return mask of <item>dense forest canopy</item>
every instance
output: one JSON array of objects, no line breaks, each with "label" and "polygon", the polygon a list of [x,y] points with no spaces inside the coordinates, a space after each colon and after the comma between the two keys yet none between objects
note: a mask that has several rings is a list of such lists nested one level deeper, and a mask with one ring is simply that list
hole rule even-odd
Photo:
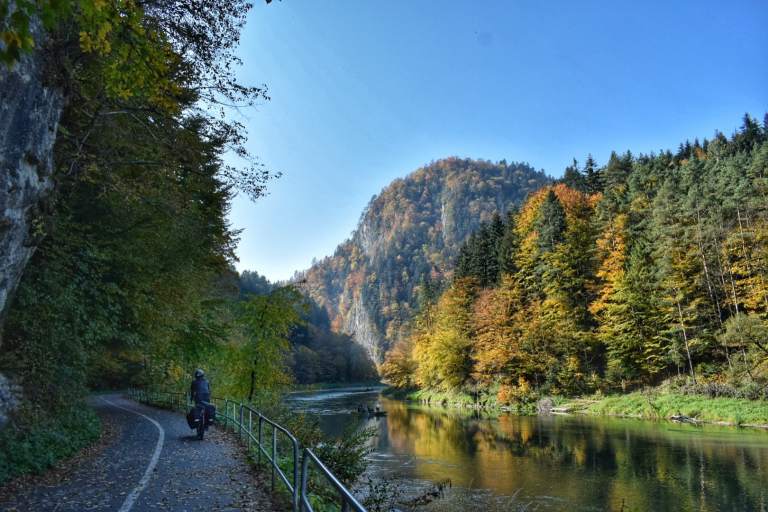
[{"label": "dense forest canopy", "polygon": [[380,361],[389,345],[402,337],[407,330],[408,323],[419,308],[419,296],[427,289],[438,286],[452,273],[456,255],[462,243],[482,222],[490,219],[494,212],[503,211],[521,201],[530,193],[550,182],[550,178],[526,164],[451,158],[436,161],[392,183],[370,201],[350,239],[339,245],[333,256],[324,259],[295,277],[295,281],[305,281],[305,289],[312,298],[327,311],[334,331],[352,334],[357,342],[367,349],[373,359]]},{"label": "dense forest canopy", "polygon": [[723,391],[755,398],[768,396],[768,323],[768,115],[763,125],[746,115],[742,126],[730,139],[718,132],[712,140],[686,142],[676,151],[650,155],[612,154],[607,164],[599,168],[590,156],[583,167],[574,161],[557,184],[547,186],[530,195],[518,211],[508,206],[474,232],[460,249],[452,281],[445,291],[423,307],[411,324],[411,334],[394,345],[381,369],[384,376],[396,386],[485,393],[501,403],[515,403],[540,393],[577,394],[615,389],[626,390],[685,375],[693,386],[722,385]]}]

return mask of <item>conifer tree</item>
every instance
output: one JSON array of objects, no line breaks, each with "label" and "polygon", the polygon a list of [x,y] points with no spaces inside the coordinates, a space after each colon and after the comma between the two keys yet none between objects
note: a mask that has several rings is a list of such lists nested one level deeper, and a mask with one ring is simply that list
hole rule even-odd
[{"label": "conifer tree", "polygon": [[587,183],[584,175],[579,170],[577,160],[574,158],[571,165],[566,167],[564,173],[562,180],[562,183],[572,189],[584,192],[587,191]]},{"label": "conifer tree", "polygon": [[507,274],[512,275],[519,271],[515,262],[515,257],[519,249],[520,243],[516,225],[517,208],[508,210],[506,223],[504,225],[504,229],[499,246],[498,257],[500,271],[502,275]]},{"label": "conifer tree", "polygon": [[591,154],[589,154],[585,162],[583,174],[585,180],[587,193],[594,194],[603,191],[602,177],[600,171],[597,166],[597,164]]},{"label": "conifer tree", "polygon": [[566,225],[565,212],[555,193],[551,189],[547,194],[539,210],[538,216],[535,223],[535,228],[538,233],[538,247],[541,252],[551,252],[557,244],[563,241]]}]

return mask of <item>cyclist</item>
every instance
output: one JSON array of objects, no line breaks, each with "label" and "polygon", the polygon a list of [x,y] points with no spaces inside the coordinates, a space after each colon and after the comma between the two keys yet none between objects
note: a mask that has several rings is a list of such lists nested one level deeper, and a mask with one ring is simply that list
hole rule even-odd
[{"label": "cyclist", "polygon": [[195,378],[191,385],[190,394],[193,401],[196,405],[209,402],[211,397],[210,386],[209,382],[205,378],[205,372],[201,369],[197,369],[194,374]]}]

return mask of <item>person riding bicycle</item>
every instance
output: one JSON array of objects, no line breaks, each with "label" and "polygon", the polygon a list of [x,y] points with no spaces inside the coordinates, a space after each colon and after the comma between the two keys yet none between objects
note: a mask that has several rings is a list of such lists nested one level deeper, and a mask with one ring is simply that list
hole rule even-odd
[{"label": "person riding bicycle", "polygon": [[191,385],[190,391],[190,395],[193,401],[197,405],[209,402],[211,397],[210,386],[209,382],[205,378],[205,372],[201,369],[197,369],[194,374],[195,378]]},{"label": "person riding bicycle", "polygon": [[202,440],[205,431],[214,422],[216,415],[216,410],[214,405],[210,403],[211,397],[210,384],[205,378],[205,372],[201,369],[195,371],[195,379],[192,383],[190,389],[190,396],[195,405],[187,415],[187,421],[190,428],[197,431],[198,439]]}]

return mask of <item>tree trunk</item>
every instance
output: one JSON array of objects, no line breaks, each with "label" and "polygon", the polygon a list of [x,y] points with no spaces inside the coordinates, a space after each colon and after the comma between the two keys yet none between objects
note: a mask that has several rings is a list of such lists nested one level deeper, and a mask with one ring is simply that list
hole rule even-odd
[{"label": "tree trunk", "polygon": [[687,333],[684,321],[680,304],[679,299],[676,298],[676,302],[679,315],[679,319],[684,341],[684,344],[688,361],[690,373],[694,384],[696,384],[696,378],[694,370],[692,363],[692,359],[690,351]]}]

